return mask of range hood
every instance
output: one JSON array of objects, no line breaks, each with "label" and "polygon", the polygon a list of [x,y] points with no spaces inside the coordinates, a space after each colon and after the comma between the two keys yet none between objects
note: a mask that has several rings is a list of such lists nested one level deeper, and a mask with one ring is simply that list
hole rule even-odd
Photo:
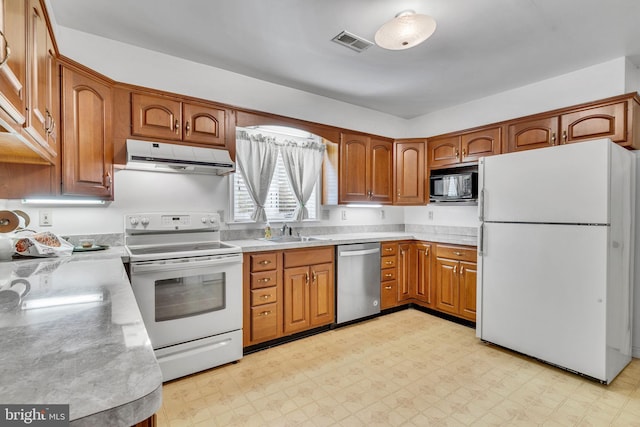
[{"label": "range hood", "polygon": [[125,169],[163,172],[224,175],[235,171],[235,164],[231,159],[227,150],[196,147],[128,139],[126,143],[127,155],[127,162]]}]

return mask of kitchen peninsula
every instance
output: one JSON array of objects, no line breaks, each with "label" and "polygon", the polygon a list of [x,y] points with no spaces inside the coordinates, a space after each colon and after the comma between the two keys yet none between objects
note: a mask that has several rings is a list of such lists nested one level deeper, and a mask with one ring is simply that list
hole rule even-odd
[{"label": "kitchen peninsula", "polygon": [[68,257],[0,262],[0,282],[3,286],[3,292],[16,293],[9,303],[4,297],[0,313],[0,335],[2,342],[0,362],[5,368],[0,387],[0,401],[4,404],[69,404],[71,426],[117,426],[150,425],[145,423],[161,407],[162,377],[121,260],[121,250],[99,255],[81,254]]}]

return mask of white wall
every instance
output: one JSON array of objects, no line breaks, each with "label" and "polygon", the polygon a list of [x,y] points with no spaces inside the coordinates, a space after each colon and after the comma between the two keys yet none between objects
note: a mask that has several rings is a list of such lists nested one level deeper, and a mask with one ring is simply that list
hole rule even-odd
[{"label": "white wall", "polygon": [[[229,177],[223,177],[204,175],[190,175],[120,170],[114,176],[115,200],[108,205],[97,207],[39,207],[22,204],[20,200],[0,200],[0,210],[8,209],[12,210],[19,209],[25,211],[33,221],[30,228],[40,231],[48,230],[61,235],[123,233],[123,218],[126,213],[164,211],[224,211],[225,218],[229,218]],[[291,224],[294,228],[318,226],[337,226],[391,224],[404,224],[404,211],[402,207],[368,208],[334,207],[322,207],[330,213],[329,220]],[[44,209],[53,211],[53,226],[44,228],[38,226],[39,212]],[[262,225],[248,224],[230,225],[224,224],[224,229],[244,229],[262,227]],[[384,210],[385,219],[381,219],[380,210]],[[342,211],[346,211],[346,220],[342,220]]]},{"label": "white wall", "polygon": [[234,73],[221,69],[201,64],[63,27],[57,27],[56,37],[60,53],[117,81],[183,94],[250,109],[392,137],[406,124],[404,119],[361,107]]},{"label": "white wall", "polygon": [[456,206],[446,205],[430,204],[426,206],[405,207],[405,224],[458,226],[471,227],[475,227],[479,226],[478,215],[478,210],[477,206]]},{"label": "white wall", "polygon": [[624,56],[610,61],[493,95],[412,119],[404,130],[404,137],[415,137],[432,136],[533,114],[617,95],[625,93],[625,73],[627,69],[627,62]]}]

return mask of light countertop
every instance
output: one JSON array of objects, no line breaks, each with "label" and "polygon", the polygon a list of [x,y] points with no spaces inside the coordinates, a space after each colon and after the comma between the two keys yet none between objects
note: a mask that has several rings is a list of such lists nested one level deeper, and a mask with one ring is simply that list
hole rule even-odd
[{"label": "light countertop", "polygon": [[477,246],[477,235],[468,235],[444,233],[410,232],[370,232],[368,233],[349,233],[316,235],[310,236],[313,239],[308,241],[284,242],[279,242],[256,239],[234,240],[227,241],[227,243],[241,247],[244,252],[254,252],[322,246],[370,242],[380,242],[402,240],[415,240],[462,245]]},{"label": "light countertop", "polygon": [[[0,382],[0,401],[4,404],[69,404],[71,426],[131,426],[157,412],[161,404],[162,376],[122,263],[122,248],[107,251],[88,252],[66,257],[0,262],[0,285],[7,289],[13,281],[20,280],[12,289],[21,290],[26,284],[30,288],[20,300],[0,305],[0,363],[3,367],[3,376]],[[93,302],[71,302],[78,296],[97,300]],[[30,308],[29,303],[42,306]]]}]

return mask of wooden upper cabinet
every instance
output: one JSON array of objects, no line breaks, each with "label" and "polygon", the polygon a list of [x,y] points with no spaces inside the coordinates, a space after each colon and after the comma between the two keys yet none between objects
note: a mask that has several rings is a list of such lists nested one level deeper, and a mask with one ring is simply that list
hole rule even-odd
[{"label": "wooden upper cabinet", "polygon": [[431,169],[454,166],[464,163],[471,162],[475,162],[481,157],[500,154],[502,150],[502,130],[501,126],[494,126],[470,131],[436,137],[428,140],[428,164]]},{"label": "wooden upper cabinet", "polygon": [[559,125],[557,116],[550,116],[515,122],[508,125],[508,141],[507,143],[509,152],[521,151],[546,147],[553,146],[558,144],[558,135]]},{"label": "wooden upper cabinet", "polygon": [[493,127],[468,133],[462,134],[460,138],[461,154],[461,162],[477,161],[481,157],[489,156],[499,154],[501,153],[502,137],[502,127]]},{"label": "wooden upper cabinet", "polygon": [[454,165],[460,163],[460,138],[459,134],[454,136],[438,137],[428,140],[427,144],[428,148],[428,162],[430,169]]},{"label": "wooden upper cabinet", "polygon": [[425,140],[409,140],[405,141],[396,141],[395,146],[395,182],[394,205],[419,205],[424,204],[426,200],[425,181],[426,172],[425,145]]},{"label": "wooden upper cabinet", "polygon": [[131,97],[132,119],[132,135],[160,139],[189,142],[216,146],[225,147],[226,139],[225,128],[226,110],[203,104],[188,102],[172,98],[140,93],[132,93]]},{"label": "wooden upper cabinet", "polygon": [[342,133],[339,156],[339,203],[360,202],[371,202],[387,204],[392,203],[393,167],[393,142],[386,140],[374,138],[364,135]]},{"label": "wooden upper cabinet", "polygon": [[26,56],[27,36],[26,23],[27,3],[23,0],[0,0],[0,29],[4,36],[0,41],[0,89],[0,106],[18,126],[22,126],[26,120]]},{"label": "wooden upper cabinet", "polygon": [[183,130],[183,137],[184,141],[196,143],[213,145],[225,147],[225,137],[224,133],[225,125],[225,110],[215,108],[203,105],[190,103],[183,103],[183,119],[184,123]]},{"label": "wooden upper cabinet", "polygon": [[610,138],[613,142],[622,143],[627,141],[627,101],[598,106],[560,115],[560,125],[562,130],[560,143],[572,143],[597,138]]},{"label": "wooden upper cabinet", "polygon": [[111,135],[112,127],[111,117],[112,111],[111,86],[87,74],[64,67],[62,71],[63,157],[62,172],[62,193],[72,195],[87,195],[113,200],[113,143]]},{"label": "wooden upper cabinet", "polygon": [[54,130],[56,125],[52,111],[60,98],[57,92],[58,87],[52,79],[55,56],[53,49],[53,42],[48,29],[44,13],[39,0],[29,0],[27,29],[28,33],[28,58],[27,62],[28,66],[29,93],[27,101],[27,113],[25,125],[25,130],[45,151],[52,160],[57,154],[57,143]]},{"label": "wooden upper cabinet", "polygon": [[371,138],[370,145],[370,195],[369,200],[373,202],[384,203],[390,203],[393,183],[393,143],[386,140]]},{"label": "wooden upper cabinet", "polygon": [[132,108],[132,134],[152,138],[156,138],[178,140],[182,137],[181,133],[182,113],[181,103],[172,99],[144,94],[133,93],[131,98]]}]

